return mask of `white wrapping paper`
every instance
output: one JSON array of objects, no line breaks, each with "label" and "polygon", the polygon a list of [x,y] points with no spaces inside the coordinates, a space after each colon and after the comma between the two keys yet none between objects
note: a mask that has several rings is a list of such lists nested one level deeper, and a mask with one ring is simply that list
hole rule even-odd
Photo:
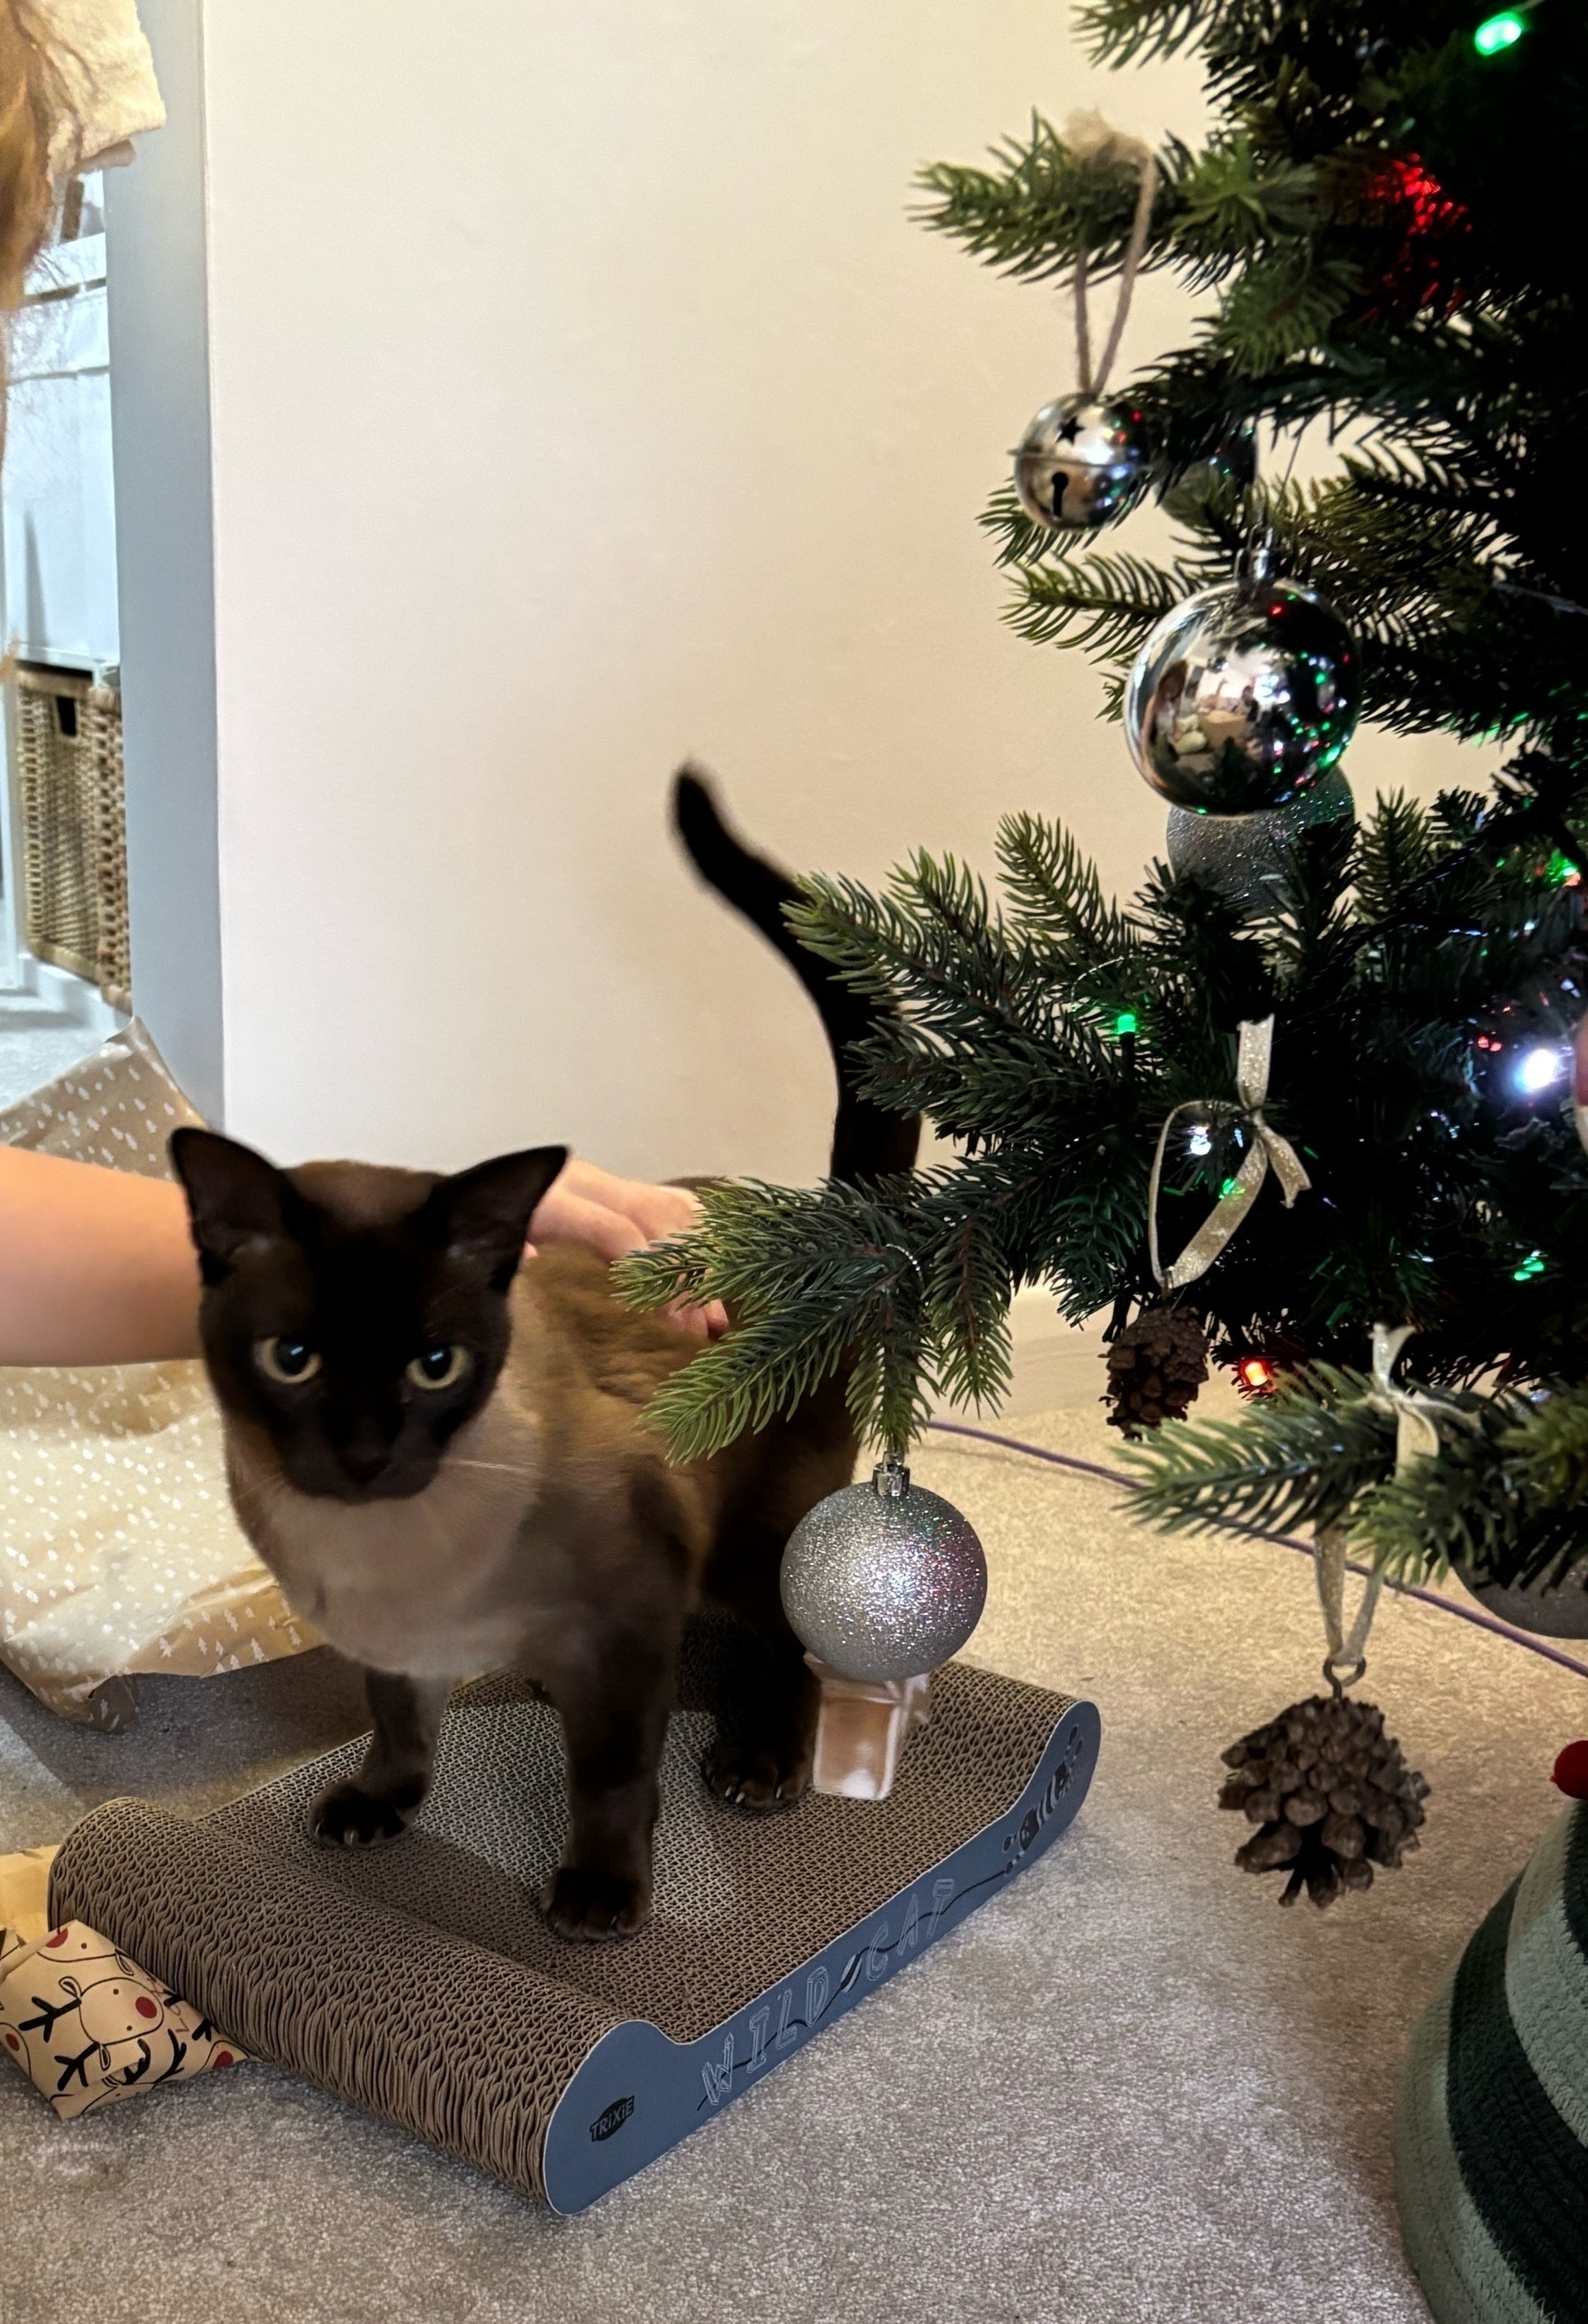
[{"label": "white wrapping paper", "polygon": [[[201,1364],[194,1361],[84,1370],[0,1368],[0,1657],[47,1705],[70,1718],[97,1722],[96,1692],[109,1680],[152,1671],[206,1677],[301,1651],[320,1642],[291,1612],[236,1523],[226,1489],[219,1418]],[[136,1024],[69,1074],[0,1115],[0,1140],[159,1176],[170,1176],[164,1142],[176,1125],[198,1120]]]}]

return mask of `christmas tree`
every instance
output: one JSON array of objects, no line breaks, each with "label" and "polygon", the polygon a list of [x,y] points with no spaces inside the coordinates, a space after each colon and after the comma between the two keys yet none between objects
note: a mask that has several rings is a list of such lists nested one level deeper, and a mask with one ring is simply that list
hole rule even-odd
[{"label": "christmas tree", "polygon": [[[1192,847],[1116,905],[1065,831],[1025,815],[1003,823],[996,896],[963,865],[918,853],[879,894],[841,878],[809,879],[793,921],[801,940],[891,1010],[863,1047],[870,1099],[932,1120],[956,1158],[867,1187],[729,1185],[707,1193],[705,1231],[630,1263],[634,1296],[729,1299],[743,1321],[666,1390],[657,1416],[680,1456],[709,1451],[845,1368],[856,1418],[889,1448],[904,1448],[936,1397],[984,1406],[1008,1383],[1011,1294],[1043,1284],[1074,1322],[1106,1310],[1129,1419],[1178,1409],[1196,1380],[1195,1335],[1269,1391],[1235,1420],[1163,1427],[1141,1453],[1150,1511],[1171,1526],[1227,1517],[1313,1524],[1393,1572],[1461,1566],[1501,1582],[1556,1577],[1588,1552],[1575,1517],[1588,1478],[1588,1163],[1573,1119],[1572,1041],[1588,969],[1579,865],[1588,862],[1588,553],[1575,454],[1585,420],[1574,238],[1588,160],[1588,16],[1568,0],[1541,0],[1487,19],[1445,0],[1096,0],[1080,17],[1097,55],[1118,66],[1182,46],[1200,51],[1216,125],[1199,151],[1170,138],[1150,156],[1093,121],[1065,136],[1039,118],[986,168],[937,164],[923,174],[924,222],[1020,282],[1100,285],[1170,267],[1207,302],[1194,343],[1081,409],[1121,452],[1117,473],[1089,514],[1128,531],[1132,505],[1156,493],[1178,527],[1172,564],[1108,547],[1026,491],[1000,493],[985,514],[1025,636],[1093,655],[1120,701],[1132,661],[1198,592],[1314,592],[1344,623],[1343,657],[1284,781],[1243,798],[1239,753],[1197,794],[1194,752],[1159,786],[1196,807],[1193,840],[1242,806],[1279,805],[1261,861]],[[1508,761],[1489,788],[1337,814],[1343,686],[1388,728],[1506,739]],[[1356,446],[1322,483],[1288,481],[1288,446],[1319,420]],[[1373,1328],[1406,1326],[1421,1417],[1386,1386],[1393,1343],[1367,1369]],[[1409,1425],[1441,1457],[1404,1458]],[[1250,446],[1278,444],[1256,476]]]}]

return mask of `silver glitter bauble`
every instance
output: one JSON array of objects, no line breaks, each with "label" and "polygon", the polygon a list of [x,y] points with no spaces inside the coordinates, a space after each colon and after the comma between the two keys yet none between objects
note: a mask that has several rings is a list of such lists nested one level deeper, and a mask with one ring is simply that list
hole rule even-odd
[{"label": "silver glitter bauble", "polygon": [[945,1499],[910,1482],[908,1471],[896,1462],[878,1463],[872,1482],[851,1485],[824,1499],[801,1519],[788,1540],[781,1569],[781,1599],[789,1623],[806,1647],[828,1667],[852,1679],[877,1682],[929,1673],[955,1654],[974,1631],[984,1604],[987,1577],[981,1543],[963,1515]]},{"label": "silver glitter bauble", "polygon": [[1135,497],[1145,476],[1149,446],[1141,414],[1127,401],[1102,401],[1075,395],[1047,404],[1033,419],[1014,454],[1014,482],[1022,507],[1033,521],[1045,526],[1083,529],[1099,526],[1122,512]]},{"label": "silver glitter bauble", "polygon": [[1331,770],[1288,807],[1245,816],[1212,815],[1180,807],[1171,807],[1168,819],[1167,850],[1170,865],[1178,876],[1196,875],[1244,912],[1274,902],[1278,881],[1291,857],[1297,834],[1312,825],[1354,820],[1354,802],[1343,773]]},{"label": "silver glitter bauble", "polygon": [[1337,762],[1355,726],[1360,692],[1358,652],[1347,625],[1314,591],[1259,571],[1199,593],[1165,614],[1149,633],[1130,674],[1123,711],[1127,739],[1139,770],[1170,804],[1216,815],[1244,816],[1284,806],[1303,794]]}]

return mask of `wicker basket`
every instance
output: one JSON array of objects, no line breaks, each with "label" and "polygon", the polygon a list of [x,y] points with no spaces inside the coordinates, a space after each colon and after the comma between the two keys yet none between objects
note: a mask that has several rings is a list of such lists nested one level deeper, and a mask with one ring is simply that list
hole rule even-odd
[{"label": "wicker basket", "polygon": [[34,955],[92,981],[113,1006],[130,1010],[130,963],[120,692],[81,674],[32,666],[15,669],[18,795],[22,822],[27,945]]}]

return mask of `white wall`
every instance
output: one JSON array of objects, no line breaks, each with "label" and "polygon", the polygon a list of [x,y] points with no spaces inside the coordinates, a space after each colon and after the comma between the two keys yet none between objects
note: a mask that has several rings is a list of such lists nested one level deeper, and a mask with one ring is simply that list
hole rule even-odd
[{"label": "white wall", "polygon": [[168,110],[168,126],[143,141],[133,168],[106,172],[109,325],[131,926],[135,999],[177,1077],[208,1119],[225,1112],[225,1046],[217,788],[216,640],[201,0],[141,0]]},{"label": "white wall", "polygon": [[[202,31],[225,1106],[229,1126],[288,1157],[328,1150],[455,1165],[499,1146],[560,1137],[618,1168],[815,1174],[832,1101],[820,1037],[788,973],[691,882],[663,828],[666,777],[686,753],[716,769],[743,827],[789,861],[876,875],[917,843],[987,861],[999,813],[1023,805],[1067,816],[1122,888],[1162,842],[1163,814],[1096,715],[1101,686],[1085,661],[1024,647],[997,620],[1002,589],[974,520],[1029,411],[1070,382],[1070,323],[1055,293],[1007,285],[909,222],[912,172],[927,157],[972,157],[1029,115],[1096,102],[1131,130],[1196,129],[1197,78],[1186,62],[1119,77],[1094,74],[1067,40],[1060,0],[686,0],[640,9],[614,1],[480,0],[442,12],[429,0],[156,0],[155,43]],[[1148,280],[1126,338],[1125,367],[1182,337],[1187,314],[1173,284]],[[160,1035],[173,971],[148,947],[154,885],[135,933],[140,1000]],[[131,412],[161,344],[117,347]],[[141,456],[117,368],[118,458]],[[130,234],[162,248],[157,202]]]}]

